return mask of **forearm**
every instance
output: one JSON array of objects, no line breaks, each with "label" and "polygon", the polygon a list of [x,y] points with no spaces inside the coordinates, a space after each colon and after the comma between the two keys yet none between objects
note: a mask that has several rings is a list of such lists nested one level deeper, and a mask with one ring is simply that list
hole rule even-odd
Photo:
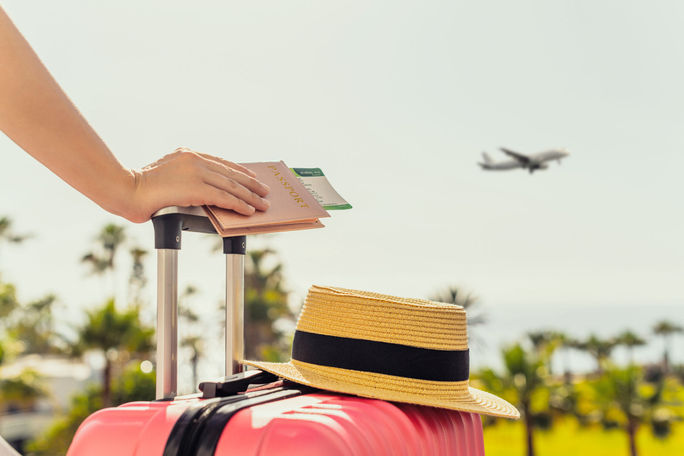
[{"label": "forearm", "polygon": [[126,217],[127,204],[135,190],[134,174],[121,165],[56,83],[23,37],[0,7],[0,129],[18,145],[76,189],[108,211]]}]

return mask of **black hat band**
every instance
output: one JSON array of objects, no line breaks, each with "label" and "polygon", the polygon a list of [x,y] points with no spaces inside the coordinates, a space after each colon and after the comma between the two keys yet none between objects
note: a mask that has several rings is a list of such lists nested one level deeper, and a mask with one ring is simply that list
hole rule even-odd
[{"label": "black hat band", "polygon": [[437,350],[390,343],[318,334],[296,330],[292,348],[292,359],[311,364],[423,380],[453,382],[466,381],[469,376],[469,350]]}]

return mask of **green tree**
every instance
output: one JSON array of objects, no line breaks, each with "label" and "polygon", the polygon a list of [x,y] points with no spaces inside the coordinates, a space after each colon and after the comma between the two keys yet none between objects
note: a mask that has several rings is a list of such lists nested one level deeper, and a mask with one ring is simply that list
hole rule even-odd
[{"label": "green tree", "polygon": [[481,303],[479,298],[471,292],[464,292],[461,288],[454,286],[450,286],[436,293],[427,299],[434,301],[458,305],[464,308],[467,312],[467,322],[469,328],[482,325],[487,322],[487,318],[481,307]]},{"label": "green tree", "polygon": [[664,433],[662,429],[663,423],[659,417],[663,415],[659,411],[663,410],[663,396],[665,384],[662,380],[650,387],[644,386],[642,369],[631,364],[626,368],[609,368],[605,370],[604,374],[593,383],[593,387],[596,394],[594,399],[602,414],[602,422],[606,425],[616,425],[623,429],[627,435],[630,456],[638,456],[638,449],[636,439],[637,431],[643,423],[652,422],[654,432],[661,437],[669,433],[669,422]]},{"label": "green tree", "polygon": [[614,339],[616,346],[619,345],[625,346],[628,351],[629,366],[634,364],[633,353],[635,347],[645,345],[646,341],[638,336],[637,334],[629,330],[625,330]]},{"label": "green tree", "polygon": [[12,403],[16,408],[29,409],[34,405],[36,400],[46,395],[47,391],[43,383],[42,377],[36,372],[30,369],[25,369],[18,375],[14,377],[0,379],[0,402],[4,405]]},{"label": "green tree", "polygon": [[87,312],[87,319],[85,323],[78,331],[77,351],[92,350],[100,351],[103,355],[105,360],[102,382],[102,404],[108,407],[111,403],[111,384],[113,363],[121,352],[140,355],[149,353],[154,347],[152,340],[154,330],[143,325],[139,318],[139,308],[131,307],[123,311],[118,311],[112,298],[102,306]]},{"label": "green tree", "polygon": [[525,430],[525,439],[528,456],[535,456],[534,430],[542,424],[548,425],[548,415],[543,409],[548,403],[548,392],[545,387],[546,372],[545,363],[534,350],[527,351],[522,344],[516,344],[502,350],[502,355],[504,363],[504,371],[501,375],[491,369],[484,369],[478,377],[488,391],[498,394],[517,406],[520,410]]},{"label": "green tree", "polygon": [[564,373],[564,378],[566,383],[572,383],[572,371],[570,365],[569,358],[570,350],[575,349],[581,349],[581,343],[573,337],[563,332],[556,331],[555,334],[556,340],[558,344],[558,348],[561,353]]},{"label": "green tree", "polygon": [[0,282],[0,329],[4,324],[5,319],[19,307],[19,302],[16,295],[16,290],[15,286],[9,283]]},{"label": "green tree", "polygon": [[681,326],[667,320],[661,320],[654,325],[653,330],[654,334],[662,337],[664,345],[662,364],[664,371],[667,375],[670,371],[670,356],[672,337],[676,334],[684,332],[684,328]]},{"label": "green tree", "polygon": [[21,342],[23,354],[62,354],[66,352],[68,347],[64,338],[55,329],[54,307],[56,300],[56,296],[51,294],[31,302],[19,308],[17,313],[20,315],[8,329],[8,335]]},{"label": "green tree", "polygon": [[[42,378],[38,373],[31,369],[24,369],[21,373],[12,377],[0,378],[0,419],[7,408],[11,407],[16,410],[31,410],[38,399],[47,395],[47,391]],[[0,358],[3,358],[3,349],[0,344]]]},{"label": "green tree", "polygon": [[142,304],[141,299],[141,294],[147,283],[147,279],[144,268],[144,259],[147,255],[148,251],[139,247],[134,247],[129,250],[133,261],[131,273],[129,279],[129,303],[138,305]]},{"label": "green tree", "polygon": [[552,357],[556,350],[561,346],[563,336],[557,332],[552,330],[540,330],[538,331],[532,331],[527,333],[527,336],[531,343],[534,351],[536,352],[538,358],[543,361],[550,376],[552,373]]},{"label": "green tree", "polygon": [[585,351],[595,359],[597,368],[596,373],[601,376],[604,370],[604,366],[616,344],[615,340],[611,339],[602,339],[592,333],[586,340],[577,345],[578,349]]},{"label": "green tree", "polygon": [[23,234],[18,234],[14,231],[13,226],[13,222],[8,216],[0,217],[0,244],[5,243],[20,243],[29,238],[31,235]]},{"label": "green tree", "polygon": [[[65,414],[57,418],[46,432],[35,440],[27,445],[28,454],[36,456],[51,456],[59,454],[65,454],[80,424],[90,415],[103,407],[102,396],[102,386],[92,385],[85,392],[75,395],[71,400],[71,406]],[[122,375],[113,382],[112,389],[112,405],[118,405],[132,401],[151,400],[155,394],[155,378],[154,373],[145,374],[141,371],[137,362],[133,362],[126,366]]]},{"label": "green tree", "polygon": [[198,377],[198,365],[201,358],[204,354],[204,341],[202,337],[198,335],[190,335],[181,339],[181,347],[186,348],[190,351],[190,360],[192,371],[192,379],[193,391],[199,386]]},{"label": "green tree", "polygon": [[282,333],[273,326],[278,319],[286,319],[293,320],[294,316],[288,305],[288,294],[283,285],[283,264],[277,261],[272,266],[268,266],[268,260],[275,257],[275,251],[269,248],[250,251],[246,254],[245,274],[245,357],[253,359],[265,359],[271,361],[279,361],[286,355],[287,349]]},{"label": "green tree", "polygon": [[193,392],[198,386],[198,365],[200,360],[204,354],[204,341],[202,335],[195,332],[194,326],[200,321],[200,317],[193,309],[189,302],[190,298],[197,293],[197,288],[189,284],[179,297],[179,316],[183,321],[183,325],[187,329],[184,331],[187,335],[182,337],[180,345],[190,351],[190,360],[192,371],[192,378]]},{"label": "green tree", "polygon": [[90,267],[90,272],[95,275],[102,275],[114,270],[116,253],[126,240],[125,227],[113,224],[106,224],[95,239],[96,243],[94,249],[88,252],[82,257],[81,261]]}]

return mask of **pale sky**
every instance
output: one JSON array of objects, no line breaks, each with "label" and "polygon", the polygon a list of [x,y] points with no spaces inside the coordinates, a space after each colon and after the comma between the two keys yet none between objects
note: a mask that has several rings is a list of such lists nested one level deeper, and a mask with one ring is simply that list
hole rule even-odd
[{"label": "pale sky", "polygon": [[[73,101],[125,166],[141,167],[182,145],[240,162],[283,160],[291,167],[321,167],[339,192],[355,206],[351,211],[333,213],[324,230],[282,234],[269,241],[281,254],[294,302],[300,300],[310,284],[328,284],[422,298],[449,284],[461,285],[479,295],[490,317],[514,314],[516,307],[555,327],[570,323],[558,315],[578,309],[603,309],[613,325],[634,323],[623,309],[659,306],[672,310],[668,317],[682,323],[684,257],[682,195],[684,96],[684,4],[677,1],[372,1],[337,2],[129,1],[106,2],[5,0],[1,3]],[[136,226],[108,214],[59,180],[5,137],[0,135],[0,214],[11,215],[18,229],[37,235],[22,247],[4,248],[0,260],[3,276],[17,283],[25,299],[55,291],[68,312],[102,302],[102,280],[87,278],[78,261],[96,232],[107,222],[123,223],[144,247],[152,248],[151,224]],[[572,154],[564,163],[530,176],[527,172],[486,173],[476,165],[483,149],[499,159],[498,146],[529,153],[564,146]],[[181,279],[204,289],[209,314],[222,294],[222,262],[202,248],[185,254]],[[521,323],[495,338],[515,339],[526,327]],[[580,324],[563,329],[583,335],[587,329]],[[587,325],[602,328],[595,318],[587,317]],[[153,261],[147,271],[154,277]]]}]

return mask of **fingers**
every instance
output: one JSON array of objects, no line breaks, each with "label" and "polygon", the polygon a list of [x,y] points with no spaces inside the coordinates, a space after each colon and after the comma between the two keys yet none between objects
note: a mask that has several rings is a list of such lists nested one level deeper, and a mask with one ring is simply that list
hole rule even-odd
[{"label": "fingers", "polygon": [[264,212],[270,205],[270,203],[248,188],[242,185],[236,180],[218,172],[208,170],[203,177],[205,183],[236,197],[253,207]]},{"label": "fingers", "polygon": [[149,183],[141,192],[141,200],[154,209],[171,205],[213,205],[232,210],[247,216],[252,215],[257,210],[266,211],[271,204],[262,197],[267,195],[270,189],[256,178],[255,173],[243,166],[211,155],[196,152],[188,148],[180,148],[142,169],[142,174],[148,178],[144,181]]},{"label": "fingers", "polygon": [[247,216],[254,214],[255,208],[247,203],[243,200],[214,186],[207,185],[204,202],[204,204],[218,206],[227,209],[231,209],[238,213]]},{"label": "fingers", "polygon": [[197,154],[206,159],[233,169],[239,171],[252,177],[256,177],[256,173],[245,167],[239,164],[217,157],[204,153],[196,152]]},{"label": "fingers", "polygon": [[265,185],[256,179],[241,172],[235,169],[230,168],[220,163],[210,160],[206,160],[205,163],[209,170],[232,180],[253,192],[262,197],[267,195],[270,189]]}]

